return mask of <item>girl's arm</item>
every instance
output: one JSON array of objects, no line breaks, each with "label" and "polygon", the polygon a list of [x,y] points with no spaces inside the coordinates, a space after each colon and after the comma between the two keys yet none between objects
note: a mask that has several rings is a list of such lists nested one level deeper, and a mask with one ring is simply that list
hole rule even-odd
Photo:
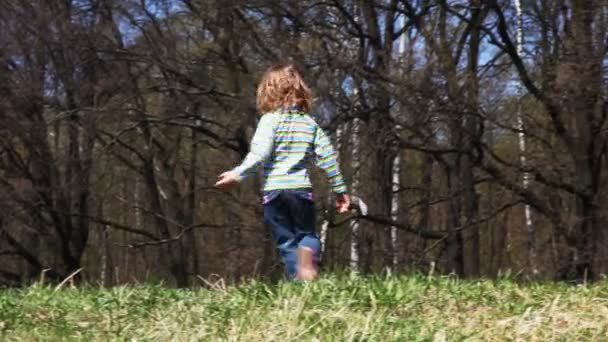
[{"label": "girl's arm", "polygon": [[343,194],[347,191],[345,183],[338,164],[337,154],[329,139],[321,128],[317,126],[314,144],[314,151],[317,157],[316,162],[317,166],[324,170],[327,176],[333,192],[337,194]]},{"label": "girl's arm", "polygon": [[258,125],[251,143],[250,151],[240,165],[232,170],[236,175],[238,181],[240,181],[256,171],[256,167],[261,163],[267,160],[271,156],[274,139],[274,132],[276,124],[276,118],[273,112],[262,116]]},{"label": "girl's arm", "polygon": [[314,144],[314,150],[317,157],[316,161],[318,166],[325,171],[331,186],[333,192],[337,194],[335,202],[338,213],[344,213],[348,211],[350,207],[350,197],[346,194],[347,189],[342,175],[339,166],[337,158],[337,153],[326,135],[321,128],[317,126]]},{"label": "girl's arm", "polygon": [[254,172],[257,166],[269,158],[272,152],[274,137],[274,131],[276,124],[276,115],[272,113],[262,115],[251,143],[250,151],[240,165],[230,171],[225,172],[220,175],[218,180],[214,186],[224,190],[228,190],[237,183],[241,181]]}]

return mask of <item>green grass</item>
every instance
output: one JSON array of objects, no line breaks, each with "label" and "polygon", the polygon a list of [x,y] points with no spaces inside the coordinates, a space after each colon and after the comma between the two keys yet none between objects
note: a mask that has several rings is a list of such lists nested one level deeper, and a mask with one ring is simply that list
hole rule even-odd
[{"label": "green grass", "polygon": [[419,275],[396,277],[364,277],[347,275],[325,277],[314,283],[280,283],[271,285],[255,280],[236,286],[192,290],[164,288],[160,286],[142,286],[106,288],[86,287],[59,289],[38,285],[26,288],[0,290],[0,339],[11,341],[53,340],[184,341],[200,340],[277,341],[438,341],[480,340],[548,341],[608,340],[608,281],[579,286],[557,283],[521,284],[508,279],[467,281],[446,277],[427,277]]}]

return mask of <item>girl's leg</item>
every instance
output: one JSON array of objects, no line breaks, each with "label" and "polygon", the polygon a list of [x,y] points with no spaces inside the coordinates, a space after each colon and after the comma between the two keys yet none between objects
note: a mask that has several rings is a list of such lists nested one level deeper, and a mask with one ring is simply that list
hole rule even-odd
[{"label": "girl's leg", "polygon": [[308,192],[294,191],[290,200],[290,211],[294,226],[298,251],[297,278],[303,280],[312,280],[317,277],[318,269],[318,262],[320,257],[321,245],[319,237],[315,234],[315,209],[314,204]]},{"label": "girl's leg", "polygon": [[269,202],[264,205],[264,219],[272,228],[272,234],[285,267],[289,279],[300,278],[304,280],[312,280],[318,272],[317,267],[321,249],[320,240],[315,233],[315,213],[314,204],[306,192],[287,190],[283,190]]},{"label": "girl's leg", "polygon": [[280,246],[277,248],[280,255],[285,268],[285,273],[288,279],[291,280],[296,279],[297,275],[298,266],[298,262],[297,247],[292,244],[288,246]]},{"label": "girl's leg", "polygon": [[291,217],[288,204],[280,193],[270,201],[264,204],[264,221],[271,226],[272,237],[276,244],[278,253],[285,267],[285,273],[289,279],[295,279],[297,272],[297,243],[295,239],[295,230],[293,226],[293,221]]}]

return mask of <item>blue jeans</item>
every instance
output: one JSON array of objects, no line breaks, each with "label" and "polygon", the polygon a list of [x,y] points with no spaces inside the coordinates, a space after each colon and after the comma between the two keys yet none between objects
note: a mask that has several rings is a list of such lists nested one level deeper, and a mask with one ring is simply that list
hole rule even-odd
[{"label": "blue jeans", "polygon": [[299,190],[277,190],[269,191],[264,193],[264,221],[272,227],[272,235],[277,247],[278,252],[285,266],[286,272],[289,279],[294,279],[297,273],[297,252],[298,248],[303,247],[310,248],[313,252],[316,266],[320,255],[321,245],[319,238],[315,233],[315,209],[310,190],[305,189]]}]

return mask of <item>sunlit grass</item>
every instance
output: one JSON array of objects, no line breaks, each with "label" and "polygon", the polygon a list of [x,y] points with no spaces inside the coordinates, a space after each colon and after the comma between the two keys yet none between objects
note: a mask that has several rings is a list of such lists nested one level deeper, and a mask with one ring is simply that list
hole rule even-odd
[{"label": "sunlit grass", "polygon": [[88,340],[189,341],[193,340],[284,341],[373,341],[514,340],[529,341],[564,340],[608,340],[608,281],[582,286],[557,283],[541,283],[521,284],[508,279],[494,280],[462,281],[449,277],[427,277],[420,275],[396,277],[364,277],[346,275],[325,277],[314,283],[280,283],[271,285],[258,281],[252,281],[236,286],[192,290],[147,286],[104,288],[86,287],[59,289],[39,285],[21,289],[5,289],[0,291],[0,339],[11,341],[52,340]]}]

